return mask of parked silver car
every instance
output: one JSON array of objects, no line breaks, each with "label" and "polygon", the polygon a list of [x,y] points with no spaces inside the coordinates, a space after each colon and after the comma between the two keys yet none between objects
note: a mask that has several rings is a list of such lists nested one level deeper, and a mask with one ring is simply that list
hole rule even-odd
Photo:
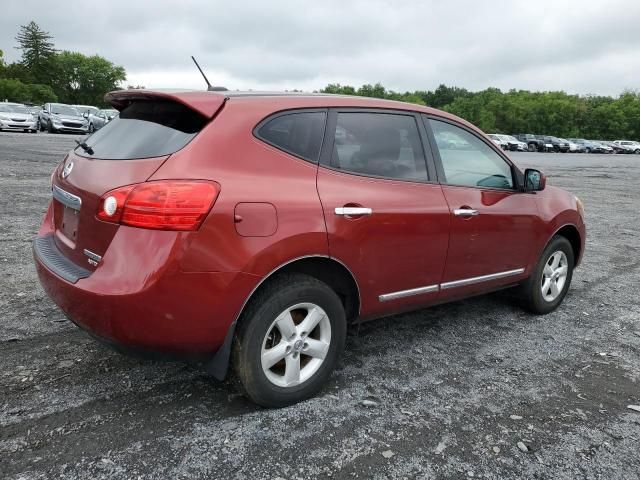
[{"label": "parked silver car", "polygon": [[99,110],[95,113],[90,114],[88,118],[89,124],[89,132],[92,133],[97,130],[101,128],[107,123],[117,116],[119,112],[113,109],[103,109]]},{"label": "parked silver car", "polygon": [[41,131],[46,129],[49,133],[66,132],[87,133],[88,129],[88,121],[74,108],[69,105],[54,103],[46,103],[39,115],[39,128]]},{"label": "parked silver car", "polygon": [[29,112],[28,108],[21,104],[13,103],[0,103],[0,130],[22,130],[22,131],[35,133],[37,130],[37,118]]}]

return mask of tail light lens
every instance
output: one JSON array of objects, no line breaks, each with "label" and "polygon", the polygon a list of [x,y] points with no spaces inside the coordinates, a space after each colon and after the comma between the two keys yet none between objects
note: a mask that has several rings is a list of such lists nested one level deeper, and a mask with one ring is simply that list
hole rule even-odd
[{"label": "tail light lens", "polygon": [[154,181],[119,188],[105,193],[99,201],[96,217],[100,220],[141,228],[163,230],[193,231],[198,229],[216,200],[220,191],[219,185],[213,182],[199,181]]}]

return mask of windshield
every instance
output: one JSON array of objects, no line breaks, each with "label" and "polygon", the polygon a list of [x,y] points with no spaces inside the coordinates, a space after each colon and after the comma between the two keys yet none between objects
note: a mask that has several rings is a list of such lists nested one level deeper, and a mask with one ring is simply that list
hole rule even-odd
[{"label": "windshield", "polygon": [[13,111],[17,113],[29,113],[29,111],[26,107],[22,106],[13,106]]},{"label": "windshield", "polygon": [[79,116],[79,115],[78,111],[74,108],[69,106],[63,105],[52,105],[51,108],[51,113],[56,114],[64,115]]},{"label": "windshield", "polygon": [[109,117],[111,118],[112,117],[116,116],[118,113],[118,111],[116,110],[103,110],[103,113]]},{"label": "windshield", "polygon": [[87,113],[92,114],[96,114],[99,110],[98,108],[89,106],[75,105],[74,108],[81,114]]},{"label": "windshield", "polygon": [[515,137],[508,135],[503,136],[509,141],[518,141]]},{"label": "windshield", "polygon": [[0,105],[0,112],[12,112],[14,111],[12,107],[8,105]]}]

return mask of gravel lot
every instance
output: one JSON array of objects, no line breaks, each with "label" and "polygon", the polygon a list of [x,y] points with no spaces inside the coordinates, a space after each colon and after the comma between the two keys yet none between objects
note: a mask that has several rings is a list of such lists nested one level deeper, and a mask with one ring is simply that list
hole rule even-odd
[{"label": "gravel lot", "polygon": [[77,137],[66,135],[0,133],[0,303],[0,478],[287,478],[467,478],[640,479],[640,413],[627,407],[640,404],[640,217],[639,213],[640,156],[598,155],[515,154],[519,164],[539,167],[549,175],[549,183],[569,189],[581,197],[586,206],[589,239],[583,264],[576,272],[571,290],[559,310],[544,317],[523,313],[506,292],[368,323],[350,331],[344,362],[318,398],[281,410],[263,410],[240,397],[227,385],[213,381],[195,366],[147,361],[120,356],[95,342],[69,322],[41,291],[32,262],[31,243],[50,197],[49,178],[52,170]]}]

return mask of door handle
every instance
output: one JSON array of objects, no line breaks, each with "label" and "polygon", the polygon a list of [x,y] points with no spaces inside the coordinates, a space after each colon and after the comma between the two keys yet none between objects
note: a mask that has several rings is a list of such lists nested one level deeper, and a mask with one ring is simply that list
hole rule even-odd
[{"label": "door handle", "polygon": [[336,207],[334,211],[336,215],[350,216],[371,215],[373,212],[371,208],[361,207]]},{"label": "door handle", "polygon": [[479,215],[479,214],[478,210],[473,209],[469,208],[460,208],[454,210],[454,215],[464,217],[468,217],[475,216]]}]

